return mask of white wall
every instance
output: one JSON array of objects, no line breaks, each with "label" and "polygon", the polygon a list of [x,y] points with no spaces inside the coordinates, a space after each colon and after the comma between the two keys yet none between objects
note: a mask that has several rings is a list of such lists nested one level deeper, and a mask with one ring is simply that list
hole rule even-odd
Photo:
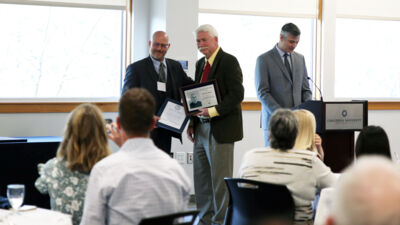
[{"label": "white wall", "polygon": [[132,0],[132,4],[133,10],[132,15],[133,19],[132,20],[132,50],[131,48],[132,54],[132,62],[139,60],[148,55],[148,41],[150,38],[150,28],[148,22],[150,18],[150,1],[144,0]]},{"label": "white wall", "polygon": [[[0,136],[62,136],[64,128],[68,115],[67,113],[22,113],[20,114],[0,114]],[[235,176],[239,167],[241,159],[247,150],[257,147],[263,146],[263,132],[259,125],[260,111],[243,111],[244,140],[235,143],[234,174]],[[400,155],[400,141],[399,137],[400,129],[398,125],[400,122],[400,110],[387,110],[383,111],[369,111],[369,124],[382,126],[387,131],[389,138],[393,155],[394,150]],[[174,152],[192,152],[193,144],[189,141],[184,132],[183,137],[183,145],[176,139],[173,140],[172,148]],[[183,164],[184,167],[189,175],[192,176],[192,164]],[[104,118],[111,118],[115,119],[117,113],[104,113]],[[111,146],[114,151],[118,148],[112,144]]]}]

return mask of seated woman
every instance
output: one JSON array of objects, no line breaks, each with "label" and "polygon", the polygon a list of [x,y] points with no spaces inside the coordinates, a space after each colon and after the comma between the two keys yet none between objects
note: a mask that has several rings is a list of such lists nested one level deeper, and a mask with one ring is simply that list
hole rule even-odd
[{"label": "seated woman", "polygon": [[97,106],[90,104],[82,104],[71,112],[66,128],[63,141],[58,150],[56,157],[48,161],[45,165],[39,163],[38,168],[40,176],[35,183],[36,188],[43,194],[50,194],[51,209],[72,215],[73,225],[79,225],[81,219],[86,189],[90,171],[95,164],[97,162],[110,154],[104,119],[100,110]]},{"label": "seated woman", "polygon": [[375,154],[384,156],[391,159],[391,155],[390,146],[387,134],[382,127],[378,126],[365,126],[361,131],[358,136],[356,143],[355,152],[357,158],[363,155],[368,155]]},{"label": "seated woman", "polygon": [[316,152],[319,158],[323,161],[324,156],[324,152],[322,146],[322,141],[320,137],[316,132],[316,121],[314,116],[311,112],[307,110],[302,109],[293,111],[298,121],[298,133],[295,144],[293,149],[299,149],[308,150]]},{"label": "seated woman", "polygon": [[326,165],[317,157],[317,153],[307,150],[297,150],[292,149],[296,139],[298,131],[298,123],[296,117],[290,110],[284,109],[277,109],[271,117],[269,124],[269,138],[270,146],[265,148],[260,148],[254,149],[248,152],[243,159],[238,175],[242,178],[260,181],[277,184],[286,185],[291,192],[295,202],[296,211],[295,212],[295,224],[312,224],[313,212],[311,202],[315,198],[316,190],[331,186],[336,182],[336,177]]}]

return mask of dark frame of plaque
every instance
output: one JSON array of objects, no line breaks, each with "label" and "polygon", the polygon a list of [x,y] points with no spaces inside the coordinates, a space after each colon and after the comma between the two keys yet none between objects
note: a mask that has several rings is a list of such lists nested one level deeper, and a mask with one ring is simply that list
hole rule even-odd
[{"label": "dark frame of plaque", "polygon": [[[188,116],[187,115],[184,121],[179,129],[176,129],[176,128],[163,123],[159,123],[161,122],[157,121],[157,127],[163,128],[177,133],[179,134],[183,134],[182,133],[185,128],[188,121],[190,117]],[[160,117],[166,106],[167,106],[168,102],[171,102],[176,104],[182,106],[182,103],[173,99],[167,98],[162,105],[156,115]]]},{"label": "dark frame of plaque", "polygon": [[214,79],[209,81],[197,84],[190,85],[180,88],[180,92],[184,107],[186,115],[192,115],[198,113],[200,108],[205,108],[212,107],[218,105],[221,101],[221,99],[217,81]]}]

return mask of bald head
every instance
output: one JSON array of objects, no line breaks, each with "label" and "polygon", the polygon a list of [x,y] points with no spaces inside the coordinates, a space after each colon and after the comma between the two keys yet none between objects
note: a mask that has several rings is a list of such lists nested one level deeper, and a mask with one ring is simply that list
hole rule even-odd
[{"label": "bald head", "polygon": [[149,41],[150,55],[151,53],[152,58],[159,61],[163,61],[168,50],[170,46],[169,39],[167,33],[163,31],[157,31],[153,33],[152,40]]},{"label": "bald head", "polygon": [[344,225],[400,225],[400,173],[394,164],[389,160],[382,157],[374,156],[362,157],[341,176],[335,191],[332,207],[332,216],[328,219],[327,224]]},{"label": "bald head", "polygon": [[152,39],[153,41],[157,38],[166,38],[168,42],[168,36],[166,32],[162,31],[157,31],[153,33]]}]

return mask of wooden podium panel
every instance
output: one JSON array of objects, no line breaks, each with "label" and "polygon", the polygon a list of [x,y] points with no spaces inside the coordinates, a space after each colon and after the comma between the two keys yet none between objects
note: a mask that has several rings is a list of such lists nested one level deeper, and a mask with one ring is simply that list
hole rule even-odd
[{"label": "wooden podium panel", "polygon": [[328,131],[321,134],[320,135],[322,139],[322,145],[325,153],[324,162],[326,165],[330,167],[333,172],[338,173],[344,169],[354,161],[354,131]]}]

